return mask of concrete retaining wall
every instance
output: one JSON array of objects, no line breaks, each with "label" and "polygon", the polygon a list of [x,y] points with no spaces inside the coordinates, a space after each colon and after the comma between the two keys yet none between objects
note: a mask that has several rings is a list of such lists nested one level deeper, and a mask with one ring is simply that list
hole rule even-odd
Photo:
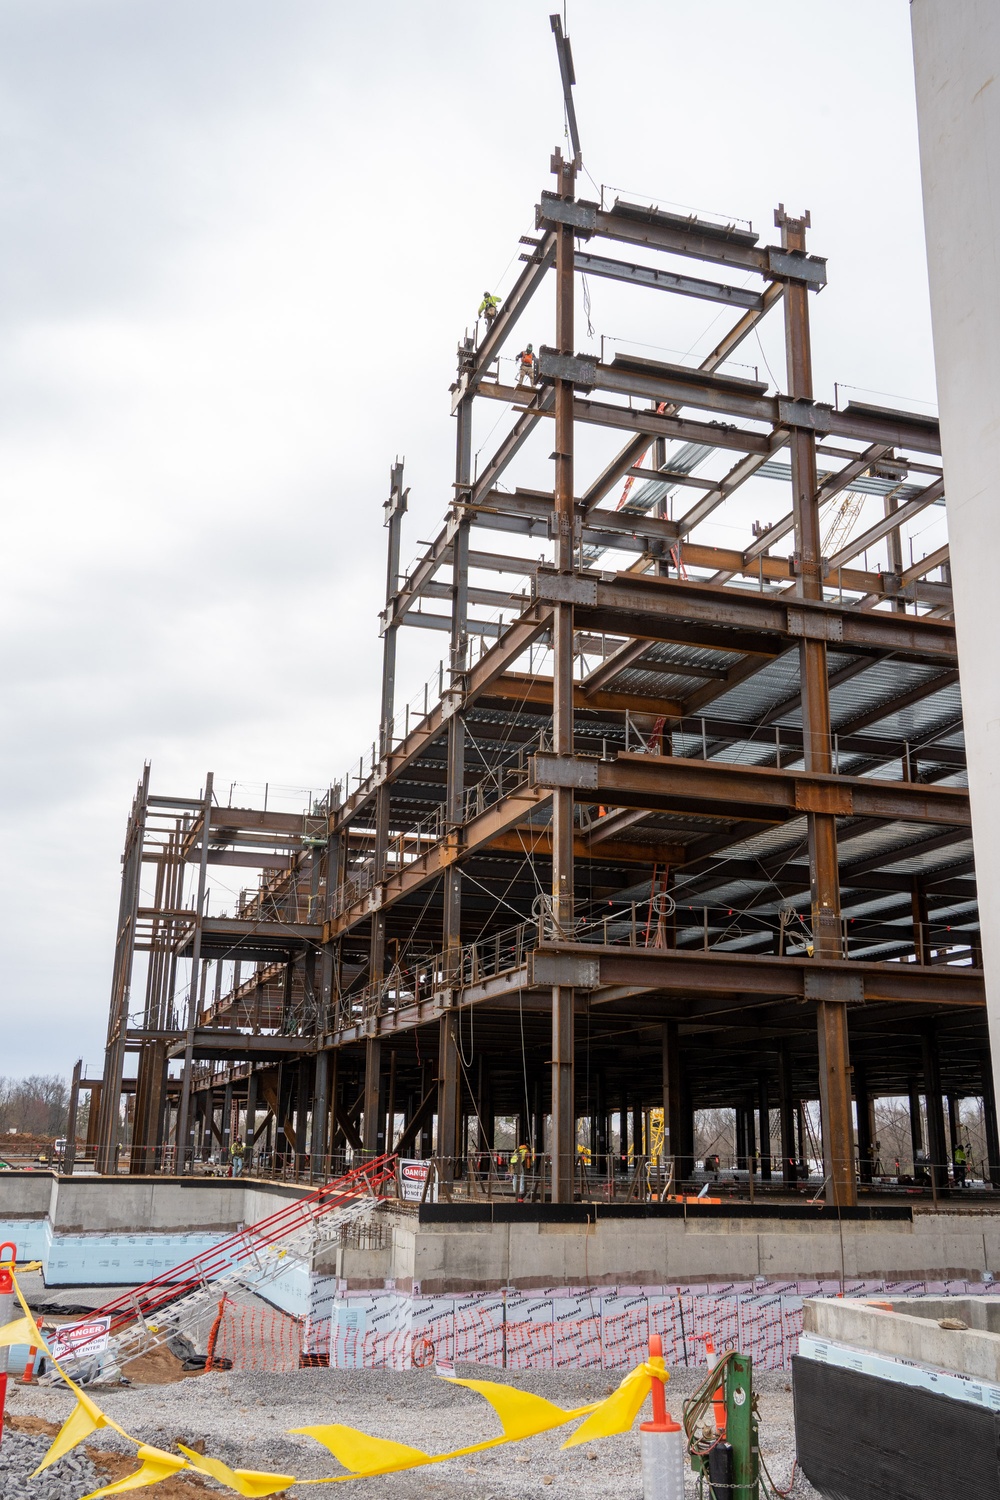
[{"label": "concrete retaining wall", "polygon": [[19,1259],[40,1259],[48,1286],[139,1284],[205,1251],[243,1224],[266,1218],[308,1191],[292,1185],[244,1182],[237,1179],[205,1179],[62,1177],[52,1173],[13,1173],[0,1175],[0,1240],[15,1243]]},{"label": "concrete retaining wall", "polygon": [[916,1212],[903,1218],[856,1220],[746,1217],[713,1218],[707,1209],[702,1217],[602,1219],[590,1223],[519,1220],[490,1224],[408,1219],[396,1224],[388,1270],[378,1262],[372,1280],[365,1281],[364,1252],[343,1252],[341,1275],[353,1286],[374,1285],[380,1273],[388,1276],[401,1291],[417,1286],[426,1294],[516,1286],[528,1289],[556,1285],[661,1285],[669,1283],[887,1278],[925,1281],[982,1280],[984,1272],[1000,1275],[1000,1215]]},{"label": "concrete retaining wall", "polygon": [[[560,1207],[499,1203],[492,1205],[422,1205],[419,1212],[389,1211],[390,1225],[382,1249],[336,1249],[330,1270],[351,1287],[382,1289],[387,1282],[406,1292],[417,1286],[430,1295],[519,1287],[648,1285],[850,1279],[981,1282],[986,1272],[1000,1277],[1000,1212],[963,1205],[933,1210],[900,1205],[864,1208],[838,1216],[824,1206],[767,1204],[710,1206],[624,1205]],[[238,1179],[90,1178],[36,1173],[0,1176],[0,1236],[16,1240],[20,1253],[43,1259],[63,1281],[140,1280],[201,1250],[241,1225],[265,1219],[307,1192],[306,1188]],[[111,1256],[97,1254],[94,1238],[116,1238]],[[97,1258],[115,1263],[98,1268]]]}]

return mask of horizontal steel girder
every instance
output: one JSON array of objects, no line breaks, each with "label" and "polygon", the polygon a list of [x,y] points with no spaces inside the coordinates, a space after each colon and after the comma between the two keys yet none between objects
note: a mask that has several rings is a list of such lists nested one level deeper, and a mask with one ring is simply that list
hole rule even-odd
[{"label": "horizontal steel girder", "polygon": [[826,283],[826,262],[824,258],[787,251],[775,246],[759,246],[755,234],[737,228],[619,201],[609,210],[587,200],[566,200],[544,190],[536,210],[536,229],[551,229],[569,223],[583,240],[595,236],[658,249],[681,256],[752,270],[767,278],[802,281],[816,290]]},{"label": "horizontal steel girder", "polygon": [[540,754],[530,758],[532,784],[539,788],[573,787],[580,801],[690,813],[704,812],[749,821],[773,822],[810,813],[958,826],[970,825],[969,797],[966,789],[823,774],[668,756],[621,754],[614,761]]},{"label": "horizontal steel girder", "polygon": [[626,985],[640,988],[726,996],[736,993],[808,1000],[828,1000],[856,1004],[910,1002],[985,1008],[985,984],[982,970],[964,966],[928,966],[887,962],[825,961],[809,958],[696,953],[654,948],[600,947],[588,944],[564,944],[536,949],[529,957],[529,979],[537,987],[561,984],[592,989],[591,1003],[599,1005],[601,987]]},{"label": "horizontal steel girder", "polygon": [[[855,653],[892,654],[957,666],[955,629],[953,623],[927,617],[857,610],[834,603],[739,592],[725,586],[624,573],[611,578],[582,574],[578,582],[591,584],[591,595],[576,598],[575,626],[640,639],[672,641],[773,656],[800,639],[821,639]],[[562,588],[550,571],[539,567],[533,585],[536,601],[547,602]]]},{"label": "horizontal steel girder", "polygon": [[582,274],[627,282],[642,286],[747,309],[761,310],[763,306],[763,294],[749,289],[680,275],[654,267],[623,262],[605,257],[578,251],[575,257],[575,269]]},{"label": "horizontal steel girder", "polygon": [[323,930],[323,942],[332,941],[371,916],[373,912],[412,894],[439,875],[461,856],[487,845],[495,838],[525,821],[534,810],[549,799],[551,792],[524,784],[517,792],[499,801],[451,835],[447,836],[405,865],[386,874],[385,879],[351,905],[335,915]]}]

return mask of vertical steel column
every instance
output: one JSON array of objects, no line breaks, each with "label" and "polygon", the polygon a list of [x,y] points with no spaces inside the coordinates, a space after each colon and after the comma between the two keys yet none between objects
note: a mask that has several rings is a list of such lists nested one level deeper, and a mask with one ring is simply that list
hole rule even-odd
[{"label": "vertical steel column", "polygon": [[791,1058],[787,1042],[781,1042],[779,1046],[778,1059],[779,1110],[780,1120],[780,1139],[782,1158],[782,1175],[785,1186],[796,1178],[794,1169],[796,1158],[794,1120],[794,1102],[792,1089]]},{"label": "vertical steel column", "polygon": [[871,1105],[867,1077],[867,1070],[864,1064],[856,1062],[854,1066],[854,1082],[855,1106],[857,1121],[857,1144],[860,1182],[870,1184],[872,1180],[874,1160]]},{"label": "vertical steel column", "polygon": [[224,1157],[228,1157],[231,1151],[232,1137],[232,1110],[233,1094],[231,1078],[225,1085],[221,1121],[221,1131],[220,1150]]},{"label": "vertical steel column", "polygon": [[100,1116],[102,1112],[103,1080],[90,1084],[90,1091],[87,1132],[85,1151],[94,1153],[95,1158],[98,1149]]},{"label": "vertical steel column", "polygon": [[177,1129],[177,1172],[183,1172],[189,1159],[191,1144],[192,1124],[190,1104],[194,1038],[198,1018],[202,928],[207,878],[207,866],[213,792],[213,772],[207,772],[202,810],[200,859],[192,947],[189,997],[182,1079],[182,1086]]},{"label": "vertical steel column", "polygon": [[908,1093],[911,1145],[914,1175],[916,1175],[918,1155],[923,1153],[924,1147],[919,1088],[916,1078],[909,1078],[908,1083]]},{"label": "vertical steel column", "polygon": [[316,1055],[315,1062],[313,1105],[309,1145],[311,1164],[311,1175],[327,1176],[329,1101],[329,1052],[320,1050]]},{"label": "vertical steel column", "polygon": [[303,1169],[309,1141],[308,1122],[312,1097],[313,1060],[310,1056],[299,1059],[296,1072],[294,1133],[295,1173],[296,1180]]},{"label": "vertical steel column", "polygon": [[960,1098],[950,1091],[945,1097],[948,1127],[949,1159],[953,1161],[955,1151],[960,1143],[961,1136],[960,1117]]},{"label": "vertical steel column", "polygon": [[[820,1095],[824,1165],[828,1201],[844,1206],[856,1204],[847,1007],[840,1000],[818,999],[817,1004]],[[800,598],[822,600],[823,586],[815,433],[803,428],[793,428],[790,443],[796,551],[796,594]],[[834,814],[810,811],[807,816],[812,905],[812,930],[815,957],[839,960],[842,951],[836,821]],[[826,641],[805,639],[800,644],[801,696],[805,770],[829,774],[833,770],[832,759]],[[790,398],[812,400],[813,392],[807,283],[790,281],[785,286],[786,381]],[[782,229],[782,247],[793,253],[804,253],[809,214],[793,219],[779,206],[774,221]]]},{"label": "vertical steel column", "polygon": [[[443,880],[443,945],[446,972],[445,985],[451,1004],[457,1004],[461,984],[462,908],[462,882],[457,860],[465,817],[465,722],[463,710],[464,679],[468,661],[469,548],[470,524],[465,509],[472,477],[472,444],[473,398],[470,394],[459,403],[456,413],[455,507],[452,524],[452,582],[449,686],[442,710],[447,716],[447,747],[445,799],[446,859]],[[438,1129],[437,1152],[442,1182],[451,1184],[458,1148],[458,1123],[460,1097],[457,1016],[447,1011],[439,1020],[438,1055]],[[468,340],[459,346],[459,379],[473,351]]]},{"label": "vertical steel column", "polygon": [[942,1190],[948,1186],[948,1157],[945,1131],[938,1036],[934,1024],[930,1023],[923,1028],[922,1039],[928,1143],[928,1154],[932,1179],[936,1190]]},{"label": "vertical steel column", "polygon": [[71,1083],[66,1134],[66,1147],[63,1159],[62,1170],[65,1175],[73,1175],[76,1151],[76,1135],[82,1065],[82,1058],[74,1066]]},{"label": "vertical steel column", "polygon": [[986,1048],[980,1055],[980,1067],[983,1109],[987,1152],[985,1179],[995,1188],[1000,1188],[1000,1130],[998,1124],[994,1077],[990,1051]]},{"label": "vertical steel column", "polygon": [[386,1108],[386,1119],[384,1131],[385,1150],[391,1151],[395,1137],[395,1120],[397,1085],[396,1081],[398,1049],[394,1048],[390,1051],[389,1060],[389,1071]]},{"label": "vertical steel column", "polygon": [[[397,460],[392,467],[389,499],[385,502],[387,535],[386,602],[382,622],[383,650],[379,742],[380,769],[375,804],[374,879],[378,889],[386,877],[390,813],[390,787],[386,766],[392,750],[397,638],[398,628],[393,618],[399,577],[402,519],[407,509],[408,492],[402,489],[403,464]],[[380,906],[373,914],[371,926],[370,973],[372,983],[380,984],[385,976],[385,915]]]},{"label": "vertical steel column", "polygon": [[245,1145],[245,1170],[248,1171],[252,1168],[254,1153],[256,1130],[256,1119],[258,1092],[258,1081],[257,1074],[253,1071],[251,1063],[251,1071],[248,1077],[244,1141]]},{"label": "vertical steel column", "polygon": [[[568,986],[554,986],[552,992],[552,1202],[573,1202],[575,1163],[574,1043],[574,990]],[[573,384],[560,378],[555,383],[555,474],[554,478],[555,562],[559,573],[572,574],[575,564]],[[575,913],[574,868],[574,796],[571,788],[558,788],[552,795],[552,923],[557,940],[573,941]],[[560,757],[574,754],[573,699],[574,685],[573,604],[557,603],[553,612],[553,752]],[[571,225],[561,225],[556,232],[556,348],[562,353],[573,354],[575,338],[574,319],[574,233]],[[552,158],[552,171],[557,175],[559,196],[568,200],[574,197],[575,165],[565,162],[558,150]]]},{"label": "vertical steel column", "polygon": [[120,1129],[120,1107],[131,992],[131,980],[135,946],[149,781],[149,767],[147,763],[131,809],[125,845],[108,1031],[106,1045],[103,1081],[99,1104],[100,1114],[97,1124],[97,1171],[102,1174],[116,1171]]},{"label": "vertical steel column", "polygon": [[364,1153],[372,1155],[377,1154],[379,1135],[379,1109],[381,1085],[381,1039],[377,1037],[370,1037],[366,1040],[364,1081],[362,1137]]},{"label": "vertical steel column", "polygon": [[[886,537],[889,571],[898,581],[903,570],[902,541],[898,525]],[[884,498],[884,513],[887,518],[898,510],[898,500],[893,496],[887,494]],[[905,613],[906,607],[905,599],[893,597],[891,608],[898,613]]]},{"label": "vertical steel column", "polygon": [[748,1171],[752,1177],[755,1173],[757,1149],[755,1118],[755,1101],[754,1092],[751,1088],[746,1094],[744,1107],[747,1163]]},{"label": "vertical steel column", "polygon": [[762,1066],[758,1079],[759,1144],[762,1183],[772,1181],[772,1155],[769,1082],[766,1070]]},{"label": "vertical steel column", "polygon": [[911,903],[914,951],[916,962],[922,965],[929,965],[932,960],[929,926],[929,917],[927,896],[924,884],[919,876],[913,875],[911,887]]},{"label": "vertical steel column", "polygon": [[678,1025],[676,1021],[671,1020],[664,1023],[662,1031],[662,1073],[665,1156],[673,1161],[676,1180],[681,1180],[682,1174],[681,1074]]}]

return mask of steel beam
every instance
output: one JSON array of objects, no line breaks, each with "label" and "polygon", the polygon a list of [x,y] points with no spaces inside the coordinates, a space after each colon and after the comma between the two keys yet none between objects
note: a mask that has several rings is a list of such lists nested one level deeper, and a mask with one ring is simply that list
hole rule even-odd
[{"label": "steel beam", "polygon": [[641,807],[663,811],[713,811],[717,817],[723,807],[730,818],[771,822],[808,815],[830,818],[863,817],[965,827],[971,826],[968,792],[964,788],[840,775],[828,770],[782,769],[683,757],[622,753],[612,760],[543,753],[530,757],[531,786],[540,789],[574,788],[578,800],[618,807]]},{"label": "steel beam", "polygon": [[[558,756],[572,756],[574,725],[574,600],[578,591],[574,571],[577,563],[574,508],[574,390],[571,376],[558,375],[555,380],[555,575],[549,588],[555,597],[553,612],[553,746]],[[553,1203],[573,1202],[576,1166],[575,1156],[574,993],[572,985],[556,985],[552,989],[552,1048],[551,1071],[552,1122],[551,1195]],[[557,934],[573,933],[575,920],[574,854],[574,796],[572,787],[560,786],[552,795],[551,925]],[[568,359],[575,343],[574,320],[574,232],[567,222],[558,228],[556,275],[556,339],[558,358]],[[560,200],[573,199],[575,171],[557,151],[552,168],[558,174]]]},{"label": "steel beam", "polygon": [[619,261],[585,252],[577,251],[574,265],[579,273],[628,283],[745,309],[761,310],[763,303],[763,293],[746,288],[679,275],[654,267]]}]

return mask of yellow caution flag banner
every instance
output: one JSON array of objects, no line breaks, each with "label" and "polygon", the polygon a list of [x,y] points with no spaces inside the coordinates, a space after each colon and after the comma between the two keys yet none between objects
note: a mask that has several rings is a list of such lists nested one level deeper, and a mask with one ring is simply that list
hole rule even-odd
[{"label": "yellow caution flag banner", "polygon": [[631,1429],[651,1389],[651,1379],[657,1378],[665,1382],[669,1377],[661,1356],[639,1366],[625,1377],[615,1392],[592,1411],[590,1415],[561,1447],[567,1449],[601,1438],[621,1434]]},{"label": "yellow caution flag banner", "polygon": [[0,1346],[26,1345],[38,1349],[50,1355],[47,1345],[34,1318],[26,1315],[0,1328]]},{"label": "yellow caution flag banner", "polygon": [[290,1430],[311,1437],[326,1447],[347,1472],[325,1478],[300,1480],[291,1475],[232,1468],[220,1460],[178,1444],[183,1458],[142,1443],[118,1425],[66,1374],[41,1337],[15,1276],[13,1285],[25,1316],[0,1330],[0,1346],[29,1342],[44,1350],[77,1400],[34,1475],[48,1468],[100,1428],[110,1427],[136,1446],[139,1468],[131,1474],[92,1492],[82,1500],[91,1500],[153,1485],[177,1473],[194,1471],[209,1477],[248,1500],[278,1494],[295,1485],[329,1484],[444,1462],[522,1440],[586,1418],[562,1447],[567,1448],[630,1430],[655,1380],[669,1379],[662,1357],[656,1356],[629,1373],[614,1392],[603,1401],[567,1410],[548,1400],[500,1382],[448,1377],[449,1382],[475,1391],[494,1409],[503,1429],[502,1435],[435,1456],[410,1445],[370,1435],[342,1424],[318,1424]]},{"label": "yellow caution flag banner", "polygon": [[214,1479],[245,1497],[261,1497],[279,1493],[297,1482],[294,1476],[247,1470],[233,1470],[219,1460],[199,1454],[181,1444],[177,1444],[187,1457],[192,1468]]},{"label": "yellow caution flag banner", "polygon": [[107,1417],[82,1390],[77,1389],[77,1403],[70,1415],[63,1424],[42,1461],[31,1477],[35,1477],[66,1454],[101,1427],[108,1425]]},{"label": "yellow caution flag banner", "polygon": [[146,1445],[139,1445],[137,1455],[141,1462],[139,1469],[121,1479],[91,1492],[83,1500],[95,1500],[100,1497],[122,1493],[155,1484],[187,1467],[185,1460],[158,1448]]}]

